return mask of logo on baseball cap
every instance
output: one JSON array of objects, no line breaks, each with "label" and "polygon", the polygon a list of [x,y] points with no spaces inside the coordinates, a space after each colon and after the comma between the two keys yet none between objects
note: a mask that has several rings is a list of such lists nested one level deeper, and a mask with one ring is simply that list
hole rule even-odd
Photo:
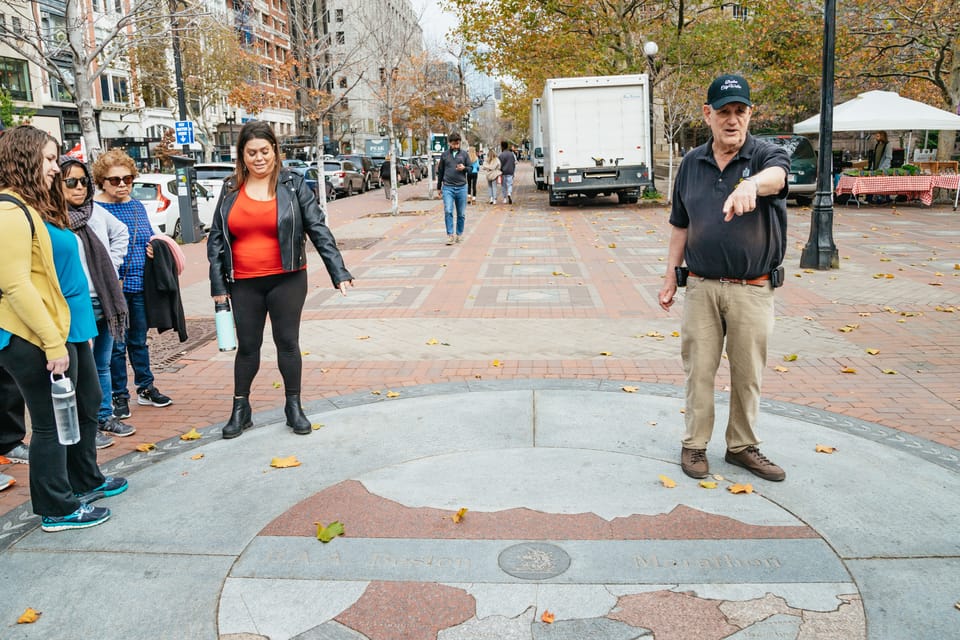
[{"label": "logo on baseball cap", "polygon": [[731,74],[725,74],[715,79],[711,84],[708,90],[706,103],[716,109],[733,102],[737,102],[752,106],[750,98],[750,90],[749,85],[743,77]]}]

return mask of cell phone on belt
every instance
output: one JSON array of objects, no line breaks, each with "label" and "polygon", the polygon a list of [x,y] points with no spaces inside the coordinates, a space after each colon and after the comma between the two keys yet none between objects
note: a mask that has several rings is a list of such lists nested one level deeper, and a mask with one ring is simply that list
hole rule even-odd
[{"label": "cell phone on belt", "polygon": [[677,287],[686,287],[689,274],[689,269],[685,267],[679,266],[675,268],[675,272],[677,283]]},{"label": "cell phone on belt", "polygon": [[785,272],[784,267],[781,265],[772,270],[770,273],[770,281],[772,288],[778,288],[784,285],[784,278]]}]

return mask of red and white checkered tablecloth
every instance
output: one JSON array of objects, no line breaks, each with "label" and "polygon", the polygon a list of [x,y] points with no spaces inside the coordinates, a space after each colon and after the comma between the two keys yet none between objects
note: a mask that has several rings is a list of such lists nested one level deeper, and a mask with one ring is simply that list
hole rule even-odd
[{"label": "red and white checkered tablecloth", "polygon": [[[848,176],[840,176],[836,191],[837,195],[850,194],[857,196],[863,194],[894,195],[902,195],[912,199],[920,200],[924,205],[931,205],[933,200],[933,190],[935,186],[956,189],[957,181],[949,181],[959,176],[890,176],[870,177]],[[935,185],[935,180],[942,183]],[[941,177],[948,180],[940,181]]]}]

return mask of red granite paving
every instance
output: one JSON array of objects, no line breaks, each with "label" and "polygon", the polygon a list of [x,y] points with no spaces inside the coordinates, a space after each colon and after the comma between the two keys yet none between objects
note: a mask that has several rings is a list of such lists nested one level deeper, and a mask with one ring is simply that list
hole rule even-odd
[{"label": "red granite paving", "polygon": [[647,628],[653,632],[656,640],[721,640],[741,629],[730,624],[720,609],[721,601],[702,599],[690,594],[667,591],[656,591],[646,593],[624,596],[619,599],[617,608],[607,616],[635,627]]},{"label": "red granite paving", "polygon": [[761,526],[745,524],[732,518],[706,513],[684,505],[678,506],[668,514],[650,516],[637,514],[608,521],[592,513],[574,514],[552,514],[521,508],[490,512],[468,511],[460,522],[455,523],[452,518],[455,512],[431,508],[412,508],[370,493],[359,481],[348,480],[321,491],[298,504],[274,520],[261,531],[261,535],[314,537],[317,522],[339,521],[345,525],[346,536],[357,538],[524,540],[574,539],[578,540],[707,539],[790,539],[819,537],[807,526]]},{"label": "red granite paving", "polygon": [[439,631],[461,624],[476,614],[476,603],[473,597],[463,590],[431,583],[385,582],[371,582],[362,596],[350,607],[336,617],[336,621],[364,635],[371,640],[435,640]]},{"label": "red granite paving", "polygon": [[[840,270],[808,273],[798,267],[800,252],[809,234],[810,209],[789,207],[788,284],[778,292],[777,316],[807,320],[832,331],[852,322],[860,325],[843,339],[880,353],[852,358],[809,357],[800,350],[797,362],[781,363],[782,354],[770,354],[763,397],[835,412],[910,433],[960,450],[960,267],[960,237],[934,232],[956,229],[960,217],[943,204],[930,208],[911,205],[892,207],[836,207],[834,233],[841,257]],[[442,213],[407,217],[370,248],[344,251],[346,262],[356,275],[374,267],[419,264],[430,266],[426,276],[386,281],[357,281],[357,288],[382,288],[384,283],[430,288],[423,300],[384,308],[308,308],[304,318],[317,320],[347,318],[636,318],[639,331],[647,318],[679,320],[679,313],[666,314],[655,305],[669,230],[666,206],[596,206],[547,208],[545,195],[532,189],[528,164],[520,163],[515,206],[470,206],[464,243],[450,248],[442,245]],[[497,368],[488,361],[449,360],[340,362],[306,359],[303,401],[426,384],[479,379],[603,379],[683,385],[678,346],[676,356],[653,360],[617,359],[505,361]],[[174,405],[161,409],[131,405],[136,434],[98,453],[101,463],[130,452],[140,443],[160,441],[228,418],[232,381],[232,362],[209,360],[218,353],[212,343],[191,352],[165,369],[155,368],[157,387],[174,399]],[[545,304],[481,305],[475,297],[479,288],[550,283],[560,290],[591,290],[591,305]],[[376,193],[332,202],[329,217],[334,232],[381,206]],[[255,411],[280,407],[283,393],[272,385],[279,377],[274,364],[265,362],[250,397]],[[15,477],[18,484],[0,493],[0,514],[28,500],[27,465],[3,465],[0,470]],[[498,269],[516,264],[559,264],[572,277],[530,278],[494,277]],[[187,268],[181,279],[183,287],[206,279],[205,245],[186,245]],[[555,256],[499,257],[503,250],[521,247],[557,249]],[[438,250],[438,258],[409,260],[389,256],[394,252],[427,247]],[[427,188],[423,184],[401,187],[401,199],[421,196]],[[325,275],[315,273],[311,281],[319,292],[327,290]],[[851,300],[860,289],[879,292],[869,301]],[[729,371],[723,364],[717,388],[728,386]],[[919,291],[932,301],[921,305],[908,302]],[[880,273],[894,275],[894,279],[873,279]],[[520,240],[529,236],[543,236],[545,241]],[[854,374],[840,372],[845,366],[857,370]]]}]

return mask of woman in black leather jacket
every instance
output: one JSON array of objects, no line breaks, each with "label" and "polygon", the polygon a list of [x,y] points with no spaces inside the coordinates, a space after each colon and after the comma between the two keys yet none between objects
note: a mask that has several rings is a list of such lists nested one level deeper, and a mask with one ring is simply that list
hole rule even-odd
[{"label": "woman in black leather jacket", "polygon": [[252,425],[249,397],[251,385],[260,365],[260,351],[266,319],[269,314],[286,398],[284,409],[287,423],[295,433],[305,435],[311,433],[311,424],[304,414],[300,401],[302,369],[299,335],[300,319],[307,291],[305,242],[308,235],[325,265],[333,284],[345,296],[347,285],[353,282],[313,193],[299,175],[282,169],[277,138],[267,122],[253,121],[242,126],[237,145],[237,165],[234,175],[227,179],[215,212],[208,239],[211,291],[215,304],[232,299],[237,333],[238,348],[234,368],[234,395],[232,413],[222,432],[223,438],[235,438]]}]

